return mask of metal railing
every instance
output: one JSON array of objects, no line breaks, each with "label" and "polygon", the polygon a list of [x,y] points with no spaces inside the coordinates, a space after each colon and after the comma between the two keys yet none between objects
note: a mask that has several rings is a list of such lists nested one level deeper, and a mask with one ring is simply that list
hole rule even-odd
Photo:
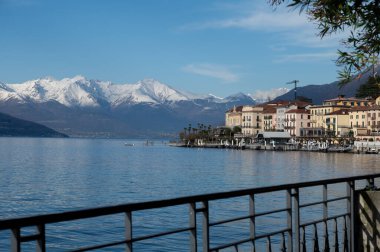
[{"label": "metal railing", "polygon": [[[264,246],[266,251],[305,251],[311,248],[317,252],[323,243],[324,252],[334,248],[334,251],[355,251],[354,225],[354,194],[358,181],[367,183],[373,187],[375,180],[380,174],[366,175],[264,187],[234,191],[201,195],[171,199],[128,204],[51,214],[21,218],[0,220],[0,230],[11,230],[11,251],[21,251],[22,243],[36,242],[36,251],[47,251],[46,240],[48,232],[46,227],[53,224],[80,221],[91,218],[122,214],[125,218],[124,225],[125,230],[123,239],[82,247],[74,248],[69,251],[91,251],[123,245],[126,251],[133,251],[135,244],[139,242],[182,233],[182,238],[188,240],[188,251],[221,251],[228,248],[237,251],[254,251],[260,246]],[[188,221],[185,226],[164,230],[160,228],[153,233],[138,233],[136,227],[133,216],[142,211],[171,207],[188,206],[188,213],[184,217]],[[215,243],[217,229],[224,229],[224,234],[228,235],[232,231],[231,222],[233,227],[246,228],[238,236],[234,236],[230,239],[220,239]],[[224,209],[236,205],[236,210],[230,212],[239,214],[233,217],[224,215],[219,219],[214,218]],[[264,219],[272,216],[272,220],[278,220],[274,225],[262,224]],[[323,216],[305,214],[312,211],[317,206],[322,208],[319,212]],[[37,232],[26,235],[23,229],[35,227]],[[336,186],[344,188],[343,195],[337,196]],[[245,202],[246,208],[242,207],[235,202]],[[272,202],[274,193],[278,202]],[[219,207],[214,209],[216,203]],[[314,218],[308,220],[307,216]],[[336,202],[340,203],[337,207]]]}]

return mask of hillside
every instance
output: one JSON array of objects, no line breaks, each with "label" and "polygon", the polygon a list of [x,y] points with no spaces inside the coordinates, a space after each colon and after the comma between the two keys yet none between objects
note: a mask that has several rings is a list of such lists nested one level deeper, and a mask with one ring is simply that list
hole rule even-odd
[{"label": "hillside", "polygon": [[49,128],[45,126],[32,122],[20,119],[10,116],[6,114],[0,113],[0,136],[8,136],[31,137],[67,137],[67,135],[60,133]]},{"label": "hillside", "polygon": [[[301,96],[306,97],[312,99],[313,104],[322,104],[323,101],[329,99],[334,98],[340,95],[344,95],[347,97],[354,97],[358,88],[367,81],[370,72],[368,72],[358,79],[355,79],[344,86],[340,89],[338,80],[329,84],[317,85],[313,85],[301,86],[297,88],[297,96]],[[294,88],[287,93],[278,97],[274,100],[294,100]],[[380,70],[380,66],[378,66],[377,69],[378,73]]]}]

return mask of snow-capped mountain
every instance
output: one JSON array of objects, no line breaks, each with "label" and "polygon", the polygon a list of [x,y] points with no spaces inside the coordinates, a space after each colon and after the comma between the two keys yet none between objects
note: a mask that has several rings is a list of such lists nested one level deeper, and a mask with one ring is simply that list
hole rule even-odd
[{"label": "snow-capped mountain", "polygon": [[[51,101],[55,101],[68,107],[73,107],[77,106],[84,107],[97,107],[106,103],[112,107],[115,107],[121,104],[128,103],[145,103],[158,104],[199,99],[205,99],[205,96],[183,93],[157,81],[152,79],[145,79],[134,84],[114,84],[107,81],[89,80],[82,76],[74,76],[76,77],[57,80],[49,77],[25,82],[20,84],[10,84],[6,85],[0,82],[0,99],[10,97],[23,103],[31,101],[41,103]],[[221,101],[224,99],[218,99]]]},{"label": "snow-capped mountain", "polygon": [[19,118],[36,122],[72,136],[95,136],[119,137],[123,136],[144,137],[148,135],[155,135],[171,133],[176,133],[190,123],[195,124],[199,123],[215,125],[223,125],[225,111],[235,105],[254,104],[253,99],[241,93],[224,98],[217,97],[213,95],[199,95],[177,90],[156,80],[150,79],[141,80],[134,84],[115,84],[108,81],[90,80],[82,76],[58,80],[50,77],[29,81],[19,84],[8,84],[0,83],[0,112],[6,113]]}]

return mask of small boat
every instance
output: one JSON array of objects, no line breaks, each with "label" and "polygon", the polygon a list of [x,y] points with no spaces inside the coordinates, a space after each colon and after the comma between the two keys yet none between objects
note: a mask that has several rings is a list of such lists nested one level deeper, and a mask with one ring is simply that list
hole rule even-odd
[{"label": "small boat", "polygon": [[370,149],[364,152],[367,154],[378,154],[379,153],[378,150],[377,150],[373,148],[371,149]]},{"label": "small boat", "polygon": [[135,145],[132,143],[124,143],[124,146],[129,146],[130,147]]}]

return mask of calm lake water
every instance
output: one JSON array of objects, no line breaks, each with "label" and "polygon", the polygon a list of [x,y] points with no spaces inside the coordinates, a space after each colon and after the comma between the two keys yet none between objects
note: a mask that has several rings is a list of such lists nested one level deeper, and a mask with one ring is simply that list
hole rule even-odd
[{"label": "calm lake water", "polygon": [[[143,141],[91,139],[51,139],[29,138],[0,138],[0,219],[72,210],[77,209],[168,198],[206,193],[217,192],[287,183],[380,172],[380,155],[333,154],[329,153],[244,151],[237,150],[182,148],[169,147],[161,141],[155,141],[153,146],[145,146]],[[57,234],[49,246],[48,251],[64,251],[64,246],[67,242]],[[9,243],[6,232],[0,233],[0,251],[6,251],[4,246]],[[124,146],[125,142],[134,143],[133,147]],[[143,251],[155,251],[149,248]]]}]

